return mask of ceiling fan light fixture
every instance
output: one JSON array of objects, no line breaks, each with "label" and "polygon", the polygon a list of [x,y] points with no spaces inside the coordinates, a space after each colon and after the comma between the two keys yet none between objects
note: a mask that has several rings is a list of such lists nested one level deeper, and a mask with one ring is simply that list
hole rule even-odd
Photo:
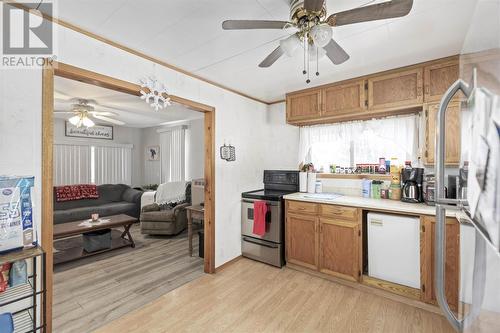
[{"label": "ceiling fan light fixture", "polygon": [[95,126],[95,124],[92,120],[85,116],[82,118],[82,122],[83,126],[87,127],[87,128]]},{"label": "ceiling fan light fixture", "polygon": [[322,24],[312,27],[312,28],[310,32],[310,35],[313,40],[314,44],[318,47],[321,48],[325,46],[329,43],[333,36],[333,32],[331,27],[327,24]]},{"label": "ceiling fan light fixture", "polygon": [[81,117],[78,115],[76,115],[68,119],[68,120],[72,125],[77,126],[80,121]]},{"label": "ceiling fan light fixture", "polygon": [[282,40],[280,40],[280,46],[288,57],[292,57],[293,56],[295,52],[301,44],[300,40],[299,39],[296,34],[294,34]]}]

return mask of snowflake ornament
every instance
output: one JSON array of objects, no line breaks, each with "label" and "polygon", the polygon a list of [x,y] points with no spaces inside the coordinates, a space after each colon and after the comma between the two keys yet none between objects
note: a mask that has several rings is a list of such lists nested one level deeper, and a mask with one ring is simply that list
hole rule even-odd
[{"label": "snowflake ornament", "polygon": [[171,101],[167,91],[165,85],[154,78],[148,77],[140,80],[141,88],[147,88],[139,90],[141,94],[140,98],[144,100],[153,108],[157,111],[171,105]]}]

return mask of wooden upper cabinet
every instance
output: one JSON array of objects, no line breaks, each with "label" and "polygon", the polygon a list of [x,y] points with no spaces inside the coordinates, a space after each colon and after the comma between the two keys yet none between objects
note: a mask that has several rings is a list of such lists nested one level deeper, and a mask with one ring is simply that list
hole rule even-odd
[{"label": "wooden upper cabinet", "polygon": [[[458,310],[460,280],[460,223],[454,218],[446,218],[445,259],[445,293],[448,303],[453,310]],[[422,294],[422,300],[426,302],[436,304],[436,300],[434,284],[435,252],[435,216],[425,216],[423,219],[425,231],[423,233],[421,268],[422,278],[421,276],[423,293]]]},{"label": "wooden upper cabinet", "polygon": [[286,224],[286,260],[291,263],[313,269],[317,269],[318,263],[318,245],[317,232],[318,224],[317,216],[289,214],[287,211]]},{"label": "wooden upper cabinet", "polygon": [[321,90],[318,89],[300,93],[287,95],[286,100],[287,117],[287,121],[290,122],[310,119],[313,118],[319,118],[321,111]]},{"label": "wooden upper cabinet", "polygon": [[[453,102],[448,105],[448,108],[446,114],[446,139],[445,164],[450,165],[458,165],[460,162],[460,144],[461,136],[460,113],[460,102]],[[426,165],[433,165],[435,162],[435,154],[436,144],[435,140],[436,136],[436,118],[439,107],[439,103],[425,104],[425,145],[424,160]]]},{"label": "wooden upper cabinet", "polygon": [[339,219],[325,218],[321,217],[319,221],[319,270],[324,273],[353,281],[359,281],[361,274],[361,240],[360,223],[356,221],[348,221]]},{"label": "wooden upper cabinet", "polygon": [[328,117],[360,112],[366,110],[365,101],[365,87],[364,80],[358,80],[331,86],[322,89],[322,116]]},{"label": "wooden upper cabinet", "polygon": [[368,78],[368,110],[389,110],[402,109],[421,106],[423,102],[423,69],[421,67],[413,69],[397,71],[392,73],[379,75]]},{"label": "wooden upper cabinet", "polygon": [[429,102],[440,101],[442,97],[447,90],[459,77],[459,66],[458,59],[429,65],[424,67],[424,101]]}]

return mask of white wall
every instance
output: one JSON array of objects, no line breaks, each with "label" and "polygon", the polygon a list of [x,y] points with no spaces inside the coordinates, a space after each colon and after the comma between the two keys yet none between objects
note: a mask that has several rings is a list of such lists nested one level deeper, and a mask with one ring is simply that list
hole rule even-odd
[{"label": "white wall", "polygon": [[[181,123],[187,125],[186,136],[186,180],[189,180],[204,177],[204,119],[202,118],[188,121]],[[161,181],[161,164],[160,160],[154,161],[145,160],[143,171],[143,184],[159,184]],[[160,134],[156,131],[163,127],[161,126],[142,129],[142,146],[143,152],[149,146],[160,146]],[[160,150],[160,156],[162,153],[160,148]]]},{"label": "white wall", "polygon": [[[132,183],[132,187],[135,187],[143,185],[143,163],[144,157],[142,147],[142,129],[113,125],[113,140],[84,139],[90,143],[100,144],[104,141],[110,143],[110,142],[122,144],[133,144],[132,153],[132,175],[131,179]],[[61,119],[54,119],[54,141],[62,140],[67,141],[81,141],[81,138],[65,137],[65,120]]]},{"label": "white wall", "polygon": [[[240,201],[241,191],[262,187],[262,171],[267,168],[295,168],[297,154],[295,146],[298,141],[298,130],[285,125],[284,105],[275,105],[269,108],[265,105],[232,93],[126,52],[63,27],[57,29],[58,48],[57,53],[58,61],[131,82],[138,82],[143,76],[154,75],[166,84],[172,94],[216,107],[215,131],[216,139],[216,153],[219,146],[229,141],[236,146],[237,161],[229,163],[216,157],[215,212],[216,253],[215,264],[219,266],[241,254],[240,231]],[[42,106],[41,89],[42,79],[40,70],[8,70],[0,72],[2,86],[0,94],[2,122],[0,126],[2,133],[0,173],[33,174],[37,179],[37,187],[40,191],[41,163],[41,110]],[[39,195],[35,201],[36,208],[40,206],[41,201]],[[40,223],[39,209],[34,217]]]}]

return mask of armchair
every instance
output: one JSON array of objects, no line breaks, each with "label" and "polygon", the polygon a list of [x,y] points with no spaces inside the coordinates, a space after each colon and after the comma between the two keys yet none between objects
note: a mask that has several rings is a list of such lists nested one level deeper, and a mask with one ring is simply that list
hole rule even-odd
[{"label": "armchair", "polygon": [[184,230],[187,226],[187,219],[186,208],[190,203],[183,203],[178,205],[171,209],[161,209],[159,205],[155,203],[142,207],[140,218],[141,232],[143,234],[158,235],[175,235]]}]

